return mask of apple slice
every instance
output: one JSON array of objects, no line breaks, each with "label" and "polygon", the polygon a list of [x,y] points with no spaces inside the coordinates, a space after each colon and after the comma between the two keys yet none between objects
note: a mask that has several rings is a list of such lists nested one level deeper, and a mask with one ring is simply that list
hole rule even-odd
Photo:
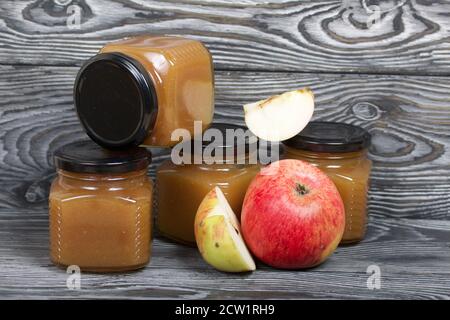
[{"label": "apple slice", "polygon": [[256,102],[244,105],[245,121],[247,126],[254,135],[261,139],[273,142],[283,141],[291,138],[301,132],[311,119],[314,111],[314,94],[308,87],[300,90],[291,91]]},{"label": "apple slice", "polygon": [[196,215],[194,228],[197,245],[200,252],[205,261],[220,271],[231,272],[241,272],[252,271],[256,269],[254,261],[243,240],[239,222],[220,188],[214,187],[205,197],[199,207]]}]

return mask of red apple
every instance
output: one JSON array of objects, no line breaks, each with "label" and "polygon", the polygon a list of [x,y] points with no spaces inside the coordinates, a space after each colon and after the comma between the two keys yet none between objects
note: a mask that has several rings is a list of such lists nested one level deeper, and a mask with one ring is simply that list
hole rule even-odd
[{"label": "red apple", "polygon": [[287,269],[297,269],[313,267],[321,263],[331,255],[338,245],[342,237],[345,223],[344,205],[339,193],[334,184],[325,173],[304,161],[288,159],[276,162],[264,168],[254,179],[247,190],[241,215],[242,231],[245,240],[252,253],[263,262],[273,267]]}]

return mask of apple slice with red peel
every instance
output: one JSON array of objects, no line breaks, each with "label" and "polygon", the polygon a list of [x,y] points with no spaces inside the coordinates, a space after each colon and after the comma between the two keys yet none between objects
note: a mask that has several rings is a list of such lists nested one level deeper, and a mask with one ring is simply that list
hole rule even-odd
[{"label": "apple slice with red peel", "polygon": [[243,272],[256,270],[255,264],[251,255],[246,246],[241,234],[240,224],[237,218],[226,199],[220,188],[214,187],[205,197],[200,205],[196,215],[194,228],[196,241],[200,252],[205,261],[220,271],[231,272]]},{"label": "apple slice with red peel", "polygon": [[244,105],[245,121],[247,126],[254,135],[261,139],[273,142],[283,141],[291,138],[301,132],[311,119],[314,111],[314,93],[308,88],[291,91],[256,102]]}]

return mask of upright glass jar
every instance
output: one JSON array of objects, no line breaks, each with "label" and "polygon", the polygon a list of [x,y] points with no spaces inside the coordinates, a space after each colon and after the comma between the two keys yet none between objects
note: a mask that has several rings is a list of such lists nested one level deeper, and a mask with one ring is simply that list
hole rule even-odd
[{"label": "upright glass jar", "polygon": [[142,148],[135,148],[118,151],[106,151],[90,141],[83,141],[67,145],[57,150],[54,156],[58,175],[52,184],[49,197],[50,247],[51,260],[58,266],[78,265],[82,271],[101,272],[114,272],[132,270],[143,267],[149,262],[151,247],[151,222],[152,184],[147,175],[147,168],[151,159],[150,153]]},{"label": "upright glass jar", "polygon": [[330,122],[311,122],[301,133],[283,143],[285,150],[283,157],[287,159],[295,159],[307,161],[325,172],[335,184],[344,202],[346,217],[345,229],[341,243],[353,243],[362,240],[365,236],[367,220],[367,195],[372,162],[367,157],[367,149],[370,144],[370,134],[362,128],[347,124]]},{"label": "upright glass jar", "polygon": [[[200,156],[198,163],[190,163],[176,164],[170,159],[163,162],[157,170],[156,177],[156,196],[157,217],[156,222],[158,230],[163,236],[184,244],[195,245],[194,224],[196,212],[201,202],[208,192],[216,186],[220,187],[234,212],[239,218],[246,191],[251,181],[260,170],[260,165],[255,157],[250,157],[251,150],[253,143],[247,139],[243,140],[238,138],[231,141],[227,140],[215,146],[211,156],[207,155],[205,151],[209,146],[209,142],[202,141],[199,150],[191,148],[191,153],[188,159],[194,160],[195,156]],[[214,124],[212,129],[216,129],[224,135],[227,130],[245,130],[241,127],[225,124]],[[234,156],[226,157],[230,150]],[[191,142],[187,142],[190,147]]]},{"label": "upright glass jar", "polygon": [[186,129],[193,133],[194,129],[194,121],[201,121],[203,130],[212,122],[214,111],[214,76],[212,58],[205,46],[199,41],[177,37],[161,36],[139,36],[110,43],[103,47],[99,54],[87,61],[80,70],[75,83],[74,94],[75,106],[80,120],[88,135],[97,143],[106,147],[120,147],[132,145],[171,146],[178,142],[171,140],[171,133],[176,129]]}]

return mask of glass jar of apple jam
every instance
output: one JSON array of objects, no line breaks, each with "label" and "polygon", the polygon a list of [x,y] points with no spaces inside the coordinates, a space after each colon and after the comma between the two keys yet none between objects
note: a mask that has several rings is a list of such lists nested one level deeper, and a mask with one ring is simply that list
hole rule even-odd
[{"label": "glass jar of apple jam", "polygon": [[303,160],[312,164],[325,172],[335,184],[344,202],[346,217],[345,229],[341,243],[353,243],[362,240],[365,235],[368,215],[367,208],[367,194],[372,163],[367,156],[367,149],[370,145],[371,135],[362,128],[348,124],[329,122],[311,122],[300,134],[283,142],[285,151],[282,158]]},{"label": "glass jar of apple jam", "polygon": [[97,55],[86,62],[80,70],[75,82],[74,97],[77,114],[87,134],[97,143],[106,147],[120,147],[132,145],[171,146],[178,142],[171,140],[171,133],[176,129],[186,129],[193,133],[194,129],[194,121],[201,121],[203,129],[207,128],[212,121],[214,110],[214,78],[212,58],[208,50],[201,42],[180,37],[158,36],[139,36],[110,43],[104,46]]},{"label": "glass jar of apple jam", "polygon": [[58,174],[51,187],[49,199],[50,243],[51,260],[58,266],[78,265],[82,271],[95,272],[115,272],[133,270],[143,267],[149,262],[151,247],[151,222],[152,184],[147,175],[147,168],[151,160],[151,154],[144,148],[132,148],[119,151],[105,150],[90,141],[82,141],[66,145],[55,152],[54,158]]},{"label": "glass jar of apple jam", "polygon": [[[251,148],[256,146],[256,140],[255,144],[246,138],[225,139],[215,146],[211,155],[207,154],[210,147],[209,142],[199,140],[200,146],[196,151],[192,140],[186,143],[191,151],[188,158],[190,163],[175,164],[171,158],[162,163],[156,171],[156,184],[155,201],[157,210],[156,223],[159,233],[164,236],[179,243],[195,246],[194,224],[196,212],[204,197],[216,186],[220,187],[234,212],[239,218],[246,191],[251,181],[260,170],[260,165],[255,157],[249,155],[254,153]],[[242,127],[226,124],[215,124],[207,131],[216,130],[225,134],[226,130],[233,130],[240,129],[244,131]],[[199,161],[194,162],[196,156],[200,156]]]}]

